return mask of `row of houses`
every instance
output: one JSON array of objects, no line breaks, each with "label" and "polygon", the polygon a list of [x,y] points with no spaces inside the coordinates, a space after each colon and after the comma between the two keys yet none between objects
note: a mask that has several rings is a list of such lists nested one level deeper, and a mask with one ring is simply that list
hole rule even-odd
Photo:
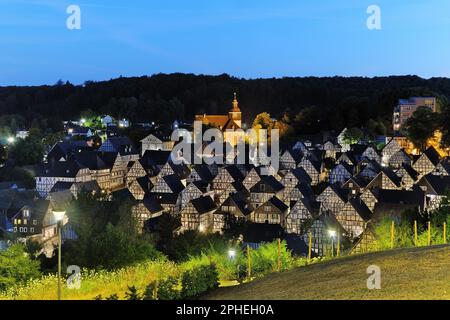
[{"label": "row of houses", "polygon": [[[252,235],[258,234],[256,230],[260,229],[261,238],[267,238],[267,229],[279,236],[279,230],[294,237],[296,242],[308,243],[309,233],[313,238],[313,250],[317,255],[325,254],[329,248],[330,241],[328,231],[333,230],[362,248],[361,239],[370,240],[367,227],[379,218],[388,215],[398,218],[400,213],[406,210],[432,210],[438,206],[450,184],[450,166],[448,158],[444,159],[431,147],[419,156],[408,155],[396,139],[392,139],[380,150],[375,146],[363,141],[353,145],[346,145],[339,135],[319,141],[301,140],[280,154],[280,170],[249,163],[244,164],[228,163],[223,165],[211,164],[175,164],[174,156],[170,150],[174,146],[165,143],[153,134],[142,140],[141,153],[127,137],[110,137],[100,147],[84,142],[68,141],[57,143],[47,155],[47,159],[36,179],[36,191],[30,203],[50,203],[77,197],[80,191],[107,194],[121,193],[135,201],[133,212],[142,222],[141,228],[166,212],[179,219],[180,226],[177,232],[196,230],[203,232],[222,232],[235,221],[246,221],[252,224]],[[10,209],[6,209],[0,228],[30,236],[47,234],[54,224],[45,218],[49,211],[32,210],[29,217],[17,218]],[[16,223],[36,220],[36,227]],[[265,170],[272,174],[264,175]],[[205,150],[202,144],[200,152]]]}]

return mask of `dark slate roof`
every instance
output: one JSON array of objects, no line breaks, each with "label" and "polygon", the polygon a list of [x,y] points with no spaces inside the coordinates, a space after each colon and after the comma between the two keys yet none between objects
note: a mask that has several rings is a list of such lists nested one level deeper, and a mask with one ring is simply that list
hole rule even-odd
[{"label": "dark slate roof", "polygon": [[350,197],[349,202],[353,207],[358,214],[366,221],[370,220],[372,216],[372,212],[370,210],[362,200],[358,198],[351,198]]},{"label": "dark slate roof", "polygon": [[189,176],[190,172],[190,171],[187,165],[183,163],[181,164],[175,164],[171,161],[169,161],[169,163],[172,169],[177,176],[181,179],[185,179]]},{"label": "dark slate roof", "polygon": [[207,192],[209,184],[209,183],[206,182],[201,180],[196,180],[198,181],[193,181],[192,184],[194,185],[203,193]]},{"label": "dark slate roof", "polygon": [[55,184],[50,191],[51,192],[58,192],[68,190],[71,188],[74,183],[75,182],[69,182],[59,181],[55,183]]},{"label": "dark slate roof", "polygon": [[302,160],[303,156],[303,154],[301,150],[299,149],[290,149],[288,150],[287,150],[296,163],[298,163]]},{"label": "dark slate roof", "polygon": [[449,174],[450,174],[450,158],[445,158],[447,159],[442,160],[440,164],[441,164],[445,171]]},{"label": "dark slate roof", "polygon": [[112,165],[109,165],[100,157],[101,153],[97,153],[96,151],[88,151],[84,152],[78,153],[73,156],[72,160],[80,165],[80,166],[89,168],[91,170],[102,170],[111,169]]},{"label": "dark slate roof", "polygon": [[111,192],[111,196],[112,200],[122,201],[129,200],[133,200],[135,199],[131,192],[128,189],[124,188],[126,189],[122,189],[115,191]]},{"label": "dark slate roof", "polygon": [[80,169],[86,168],[86,167],[78,163],[77,163],[70,161],[62,161],[60,162],[55,162],[51,164],[44,164],[41,171],[42,175],[42,176],[49,177],[75,177]]},{"label": "dark slate roof", "polygon": [[287,210],[289,208],[285,203],[275,196],[274,196],[267,201],[267,202],[271,204],[278,209],[283,212]]},{"label": "dark slate roof", "polygon": [[337,185],[329,185],[336,194],[342,201],[347,202],[349,193],[349,190],[345,189],[342,188]]},{"label": "dark slate roof", "polygon": [[141,159],[141,164],[146,168],[151,165],[159,166],[163,166],[169,159],[171,154],[171,151],[162,151],[150,150],[146,150],[143,155]]},{"label": "dark slate roof", "polygon": [[233,194],[229,197],[236,205],[243,214],[246,215],[250,214],[254,210],[250,203],[249,202],[245,200],[245,198],[242,194],[238,193],[234,193],[236,194]]},{"label": "dark slate roof", "polygon": [[177,203],[178,199],[178,194],[172,193],[151,193],[148,195],[153,195],[160,204],[174,205]]},{"label": "dark slate roof", "polygon": [[401,177],[397,176],[395,172],[392,169],[385,167],[381,170],[394,184],[399,187],[401,186]]},{"label": "dark slate roof", "polygon": [[155,214],[160,212],[164,210],[164,209],[161,205],[161,203],[158,198],[157,195],[153,194],[146,194],[145,197],[144,195],[143,204],[146,208],[151,214]]},{"label": "dark slate roof", "polygon": [[[136,150],[133,143],[128,137],[124,136],[115,136],[113,137],[109,137],[108,140],[113,146],[115,150],[121,154],[132,154],[136,153]],[[131,146],[131,150],[130,151],[126,151],[124,147]]]},{"label": "dark slate roof", "polygon": [[153,185],[149,177],[148,176],[144,176],[136,179],[137,182],[141,187],[144,191],[146,193],[150,191],[153,187]]},{"label": "dark slate roof", "polygon": [[429,174],[422,178],[422,180],[426,180],[436,193],[438,195],[443,196],[447,195],[447,192],[450,192],[450,176],[440,176]]},{"label": "dark slate roof", "polygon": [[202,180],[202,181],[207,182],[209,182],[213,180],[213,176],[211,172],[206,164],[200,164],[198,165],[194,165],[194,168],[191,170],[195,170]]},{"label": "dark slate roof", "polygon": [[359,174],[355,176],[354,176],[348,180],[350,181],[351,180],[355,183],[361,188],[363,188],[367,186],[371,180],[364,177]]},{"label": "dark slate roof", "polygon": [[199,198],[193,199],[190,201],[198,213],[201,214],[207,213],[215,210],[217,207],[213,200],[210,196],[204,196]]},{"label": "dark slate roof", "polygon": [[419,206],[424,209],[425,203],[425,193],[419,188],[415,188],[411,191],[403,190],[392,190],[374,189],[374,194],[377,196],[379,203],[388,204],[410,205]]},{"label": "dark slate roof", "polygon": [[26,206],[30,207],[34,213],[33,218],[42,219],[48,210],[50,204],[50,200],[38,199],[36,193],[32,191],[26,191],[24,192],[14,192],[13,197],[10,201],[9,206],[6,211],[8,219],[12,219],[17,214],[19,210]]},{"label": "dark slate roof", "polygon": [[243,243],[258,243],[271,242],[278,238],[282,238],[284,234],[284,230],[280,225],[276,224],[268,224],[250,223],[246,229],[243,235]]},{"label": "dark slate roof", "polygon": [[291,169],[291,171],[293,174],[299,181],[309,183],[309,185],[312,181],[311,177],[310,177],[304,169],[305,168],[298,167],[297,168]]},{"label": "dark slate roof", "polygon": [[[256,183],[255,185],[250,188],[250,192],[255,193],[276,193],[282,190],[284,187],[281,183],[272,176],[261,176],[261,180]],[[261,190],[261,185],[265,186],[264,190]]]},{"label": "dark slate roof", "polygon": [[93,150],[93,148],[88,146],[86,141],[82,140],[81,141],[75,140],[71,140],[67,141],[57,142],[48,153],[48,158],[52,158],[67,157],[74,153],[76,153],[80,151],[89,150]]},{"label": "dark slate roof", "polygon": [[402,164],[401,168],[402,168],[408,173],[411,178],[415,181],[418,179],[419,175],[419,174],[411,165],[407,164]]},{"label": "dark slate roof", "polygon": [[347,151],[343,153],[337,153],[337,159],[340,160],[344,155],[354,164],[356,164],[357,161],[356,160],[355,152],[353,151]]},{"label": "dark slate roof", "polygon": [[301,182],[296,185],[296,188],[300,190],[301,194],[306,198],[311,199],[313,198],[313,192],[309,183],[303,182]]},{"label": "dark slate roof", "polygon": [[437,165],[440,161],[440,156],[439,154],[434,147],[430,146],[424,153],[424,155],[428,157],[428,159],[434,164],[432,165]]},{"label": "dark slate roof", "polygon": [[179,193],[185,188],[183,184],[178,176],[174,174],[165,176],[162,178],[169,187],[173,193],[177,194]]},{"label": "dark slate roof", "polygon": [[245,178],[241,171],[240,171],[236,165],[228,165],[224,167],[228,172],[235,182],[236,181],[241,181],[241,183],[244,179]]}]

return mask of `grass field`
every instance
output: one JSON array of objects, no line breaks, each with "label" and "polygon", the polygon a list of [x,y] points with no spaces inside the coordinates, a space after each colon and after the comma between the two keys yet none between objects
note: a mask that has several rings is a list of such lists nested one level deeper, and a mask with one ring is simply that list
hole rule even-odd
[{"label": "grass field", "polygon": [[[244,299],[255,300],[278,299],[288,300],[319,299],[450,299],[450,246],[446,245],[441,246],[399,249],[345,257],[291,270],[283,273],[271,274],[265,277],[240,286],[220,288],[208,295],[205,299]],[[378,265],[381,270],[381,290],[367,290],[367,280],[369,276],[367,269],[369,265]]]}]

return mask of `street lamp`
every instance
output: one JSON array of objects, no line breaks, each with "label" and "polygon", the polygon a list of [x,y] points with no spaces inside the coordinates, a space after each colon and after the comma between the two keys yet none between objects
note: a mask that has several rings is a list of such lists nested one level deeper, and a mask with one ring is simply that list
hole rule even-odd
[{"label": "street lamp", "polygon": [[236,255],[236,251],[233,249],[231,249],[228,251],[228,255],[230,259],[234,259],[235,255]]},{"label": "street lamp", "polygon": [[200,224],[199,226],[199,230],[201,233],[205,232],[205,228],[204,225]]},{"label": "street lamp", "polygon": [[11,136],[7,138],[8,145],[9,144],[13,144],[15,142],[15,138]]},{"label": "street lamp", "polygon": [[328,233],[331,239],[331,244],[332,254],[332,258],[334,255],[334,240],[336,236],[336,231],[334,230],[328,230]]},{"label": "street lamp", "polygon": [[57,292],[58,300],[61,300],[61,246],[62,240],[61,231],[63,223],[63,220],[65,216],[65,211],[53,211],[53,214],[55,219],[57,223],[57,227],[58,245],[58,285]]}]

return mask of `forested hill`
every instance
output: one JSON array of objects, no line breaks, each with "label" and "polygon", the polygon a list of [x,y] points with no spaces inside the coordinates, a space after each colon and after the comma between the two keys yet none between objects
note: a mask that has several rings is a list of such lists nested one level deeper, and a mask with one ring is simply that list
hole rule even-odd
[{"label": "forested hill", "polygon": [[[230,107],[233,92],[237,92],[244,120],[251,121],[256,114],[265,111],[276,117],[288,112],[292,117],[305,108],[311,112],[304,112],[316,124],[320,119],[321,129],[339,129],[345,126],[364,126],[370,118],[381,118],[387,124],[398,99],[416,95],[437,95],[446,104],[446,97],[450,97],[450,78],[433,78],[428,80],[415,76],[380,77],[372,78],[352,77],[348,78],[338,77],[320,78],[310,77],[302,78],[256,79],[248,80],[231,77],[227,75],[211,76],[187,74],[158,74],[148,77],[120,78],[99,82],[88,81],[83,85],[77,86],[60,81],[53,86],[19,87],[0,87],[0,115],[4,118],[16,113],[15,122],[26,125],[36,118],[44,119],[49,127],[63,119],[77,119],[81,111],[90,109],[97,113],[129,118],[134,122],[148,120],[171,121],[175,118],[192,120],[194,114],[205,113],[213,114],[227,112]],[[316,126],[312,126],[308,131],[313,131]]]}]

